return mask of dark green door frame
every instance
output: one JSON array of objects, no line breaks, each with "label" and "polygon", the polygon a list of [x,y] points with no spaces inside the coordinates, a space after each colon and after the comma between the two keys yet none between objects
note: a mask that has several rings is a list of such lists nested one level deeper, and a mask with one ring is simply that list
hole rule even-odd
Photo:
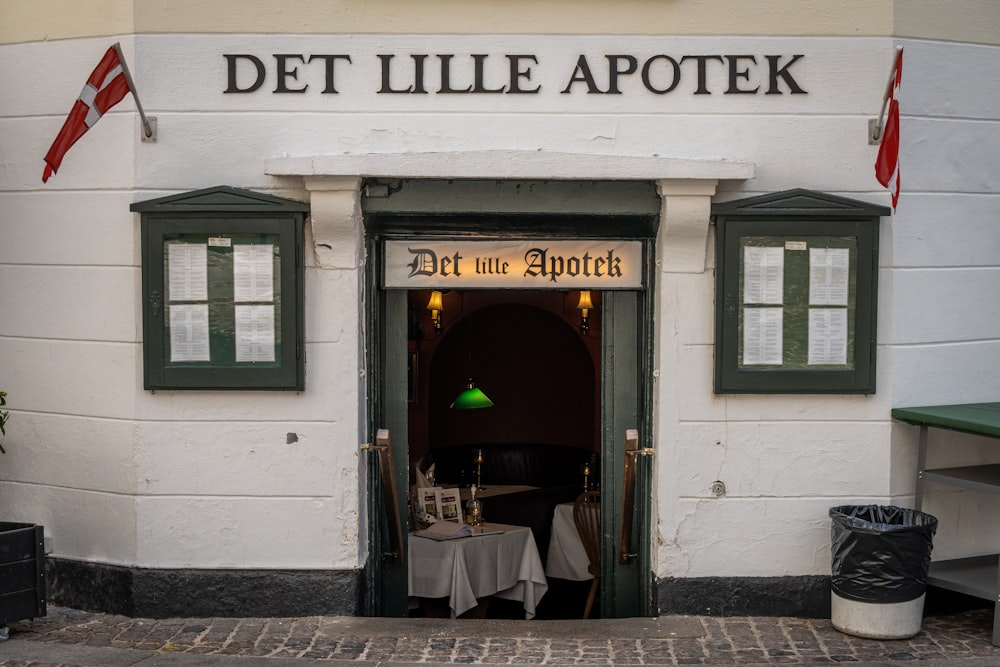
[{"label": "dark green door frame", "polygon": [[[650,424],[649,385],[643,378],[651,378],[648,329],[643,323],[653,320],[646,310],[648,291],[644,292],[625,291],[603,293],[602,372],[602,489],[613,493],[602,493],[602,563],[601,612],[604,617],[652,616],[654,612],[650,545],[651,541],[652,466],[649,457]],[[621,553],[622,521],[630,513],[624,511],[626,436],[630,428],[639,431],[639,448],[646,453],[637,457],[634,482],[634,503],[631,507],[631,538],[623,557]]]},{"label": "dark green door frame", "polygon": [[[654,252],[652,231],[657,227],[646,217],[618,217],[611,223],[612,216],[544,216],[538,217],[480,216],[396,216],[390,214],[369,220],[365,287],[366,319],[368,426],[372,439],[378,428],[389,428],[396,469],[397,488],[401,490],[399,509],[405,525],[407,513],[408,463],[406,385],[406,292],[381,288],[381,275],[384,240],[472,234],[481,239],[510,237],[514,224],[517,236],[529,235],[544,238],[578,238],[583,225],[593,236],[644,240],[645,279],[643,291],[603,291],[602,410],[602,488],[612,492],[602,496],[602,615],[606,617],[652,616],[655,612],[651,564],[652,466],[646,457],[641,457],[637,470],[631,557],[624,563],[619,557],[626,430],[638,429],[641,449],[651,448],[652,342]],[[388,536],[378,470],[367,472],[367,550],[364,613],[375,616],[405,616],[407,611],[407,570],[405,553],[401,563],[386,557]]]},{"label": "dark green door frame", "polygon": [[[365,457],[366,505],[368,544],[363,605],[365,614],[371,616],[404,617],[408,614],[407,547],[406,537],[409,486],[407,413],[406,336],[406,293],[402,290],[378,290],[374,269],[381,262],[372,262],[367,273],[366,290],[371,307],[366,309],[367,373],[368,434],[373,441],[379,429],[388,428],[397,490],[397,511],[402,523],[404,535],[401,554],[397,556],[391,546],[388,517],[390,511],[376,456],[370,454]],[[369,257],[379,257],[381,249],[369,243]]]}]

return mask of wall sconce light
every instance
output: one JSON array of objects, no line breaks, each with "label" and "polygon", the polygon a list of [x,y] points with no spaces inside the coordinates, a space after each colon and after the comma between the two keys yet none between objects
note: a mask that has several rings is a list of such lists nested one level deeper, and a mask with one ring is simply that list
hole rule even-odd
[{"label": "wall sconce light", "polygon": [[581,315],[580,330],[583,335],[587,335],[589,330],[589,313],[593,306],[591,298],[591,294],[589,290],[580,291],[580,296],[577,309],[581,311]]},{"label": "wall sconce light", "polygon": [[431,319],[435,334],[440,335],[442,327],[443,299],[443,293],[435,290],[431,292],[430,298],[426,308],[431,311]]}]

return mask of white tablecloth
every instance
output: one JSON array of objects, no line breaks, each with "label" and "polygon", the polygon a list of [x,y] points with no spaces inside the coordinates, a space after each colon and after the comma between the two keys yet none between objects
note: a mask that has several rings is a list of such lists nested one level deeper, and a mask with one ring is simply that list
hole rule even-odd
[{"label": "white tablecloth", "polygon": [[546,574],[551,577],[579,581],[589,580],[593,578],[589,571],[589,560],[574,522],[573,513],[573,503],[565,503],[556,506],[553,520],[546,566]]},{"label": "white tablecloth", "polygon": [[440,541],[409,534],[408,588],[410,596],[433,598],[448,597],[453,617],[461,614],[477,605],[477,599],[493,595],[506,599],[523,601],[526,619],[534,618],[536,606],[548,588],[540,556],[530,529],[525,527],[486,523],[483,530],[503,530],[498,534],[483,535]]}]

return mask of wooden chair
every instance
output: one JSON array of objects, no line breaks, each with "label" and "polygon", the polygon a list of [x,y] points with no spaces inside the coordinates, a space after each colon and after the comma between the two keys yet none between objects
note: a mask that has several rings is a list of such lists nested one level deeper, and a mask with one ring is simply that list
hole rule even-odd
[{"label": "wooden chair", "polygon": [[589,561],[589,572],[593,578],[583,616],[585,619],[589,617],[599,586],[601,570],[600,491],[587,491],[579,496],[575,501],[573,515],[575,524]]}]

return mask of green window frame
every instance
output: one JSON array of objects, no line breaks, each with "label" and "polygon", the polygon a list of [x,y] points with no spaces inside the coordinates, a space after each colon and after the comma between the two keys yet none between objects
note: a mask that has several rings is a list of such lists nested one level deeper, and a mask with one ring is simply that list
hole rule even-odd
[{"label": "green window frame", "polygon": [[149,389],[251,389],[304,390],[304,314],[303,225],[308,207],[304,203],[222,186],[133,204],[131,210],[140,213],[142,250],[144,388]]},{"label": "green window frame", "polygon": [[845,393],[871,394],[875,392],[878,246],[879,217],[889,213],[889,208],[802,189],[714,205],[712,213],[716,224],[716,264],[715,393]]}]

